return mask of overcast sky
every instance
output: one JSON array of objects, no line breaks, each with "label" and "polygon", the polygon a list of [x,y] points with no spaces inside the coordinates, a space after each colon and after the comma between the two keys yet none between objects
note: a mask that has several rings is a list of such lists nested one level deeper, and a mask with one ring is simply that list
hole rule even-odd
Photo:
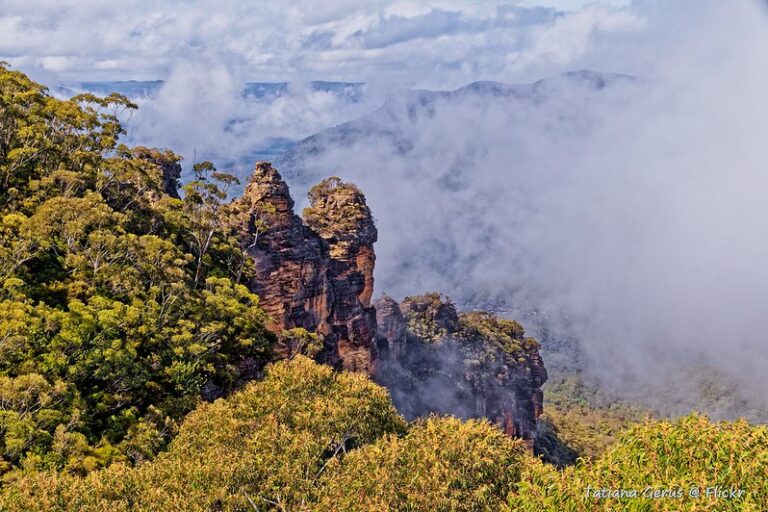
[{"label": "overcast sky", "polygon": [[166,79],[180,66],[199,66],[201,71],[224,66],[230,74],[247,81],[358,80],[398,84],[413,87],[455,87],[476,79],[519,80],[590,63],[591,51],[602,38],[626,38],[643,29],[643,16],[625,1],[539,0],[508,2],[501,0],[349,0],[277,0],[250,2],[239,0],[136,0],[118,3],[101,0],[0,0],[0,58],[46,83],[92,80]]}]

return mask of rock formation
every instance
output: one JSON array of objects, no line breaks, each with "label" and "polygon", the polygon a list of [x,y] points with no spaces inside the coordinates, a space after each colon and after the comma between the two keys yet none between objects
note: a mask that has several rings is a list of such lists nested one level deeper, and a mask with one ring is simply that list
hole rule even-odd
[{"label": "rock formation", "polygon": [[377,341],[378,351],[381,359],[385,361],[399,361],[407,349],[407,334],[404,317],[400,309],[400,305],[395,300],[385,295],[376,301],[375,305],[377,320]]},{"label": "rock formation", "polygon": [[392,299],[385,297],[377,301],[379,331],[378,342],[382,359],[375,377],[390,390],[397,407],[408,417],[422,416],[429,413],[453,414],[463,417],[486,417],[497,424],[509,435],[524,438],[532,449],[536,430],[536,421],[542,413],[542,385],[548,377],[534,339],[525,337],[524,329],[517,322],[502,319],[485,312],[457,313],[454,305],[437,294],[406,298],[398,308]]},{"label": "rock formation", "polygon": [[261,305],[268,314],[275,332],[299,327],[318,334],[324,345],[316,359],[341,369],[368,373],[390,389],[395,404],[409,419],[433,412],[468,417],[488,417],[510,435],[524,438],[532,447],[537,419],[542,411],[541,386],[547,377],[535,340],[526,337],[520,324],[481,312],[457,313],[455,306],[437,293],[407,298],[400,304],[385,295],[372,308],[374,253],[377,231],[361,190],[334,177],[324,180],[309,191],[310,206],[303,211],[303,219],[296,215],[287,184],[269,163],[260,162],[236,207],[246,210],[251,239],[248,254],[255,264],[255,273],[247,285],[261,297]]},{"label": "rock formation", "polygon": [[363,195],[354,185],[342,183],[338,178],[331,178],[314,187],[310,193],[310,206],[305,212],[305,222],[293,212],[294,204],[286,184],[276,170],[269,163],[259,162],[240,201],[252,205],[253,229],[261,230],[249,254],[255,263],[256,275],[249,284],[251,289],[262,298],[261,305],[271,318],[271,328],[276,331],[300,327],[317,333],[323,340],[324,348],[318,357],[322,361],[339,368],[353,371],[372,372],[375,358],[375,312],[370,303],[373,287],[374,244],[377,232]]},{"label": "rock formation", "polygon": [[310,206],[304,210],[303,215],[306,225],[321,237],[330,256],[327,272],[333,299],[327,320],[330,324],[338,355],[345,369],[372,372],[375,353],[376,311],[371,305],[373,290],[373,273],[375,261],[373,246],[377,239],[377,233],[370,210],[367,206],[363,194],[353,185],[343,183],[339,178],[334,177],[325,180],[309,191]]}]

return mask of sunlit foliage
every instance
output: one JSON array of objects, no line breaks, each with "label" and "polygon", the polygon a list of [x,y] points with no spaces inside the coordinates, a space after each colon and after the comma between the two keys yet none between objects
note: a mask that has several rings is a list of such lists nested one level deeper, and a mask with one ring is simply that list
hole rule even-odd
[{"label": "sunlit foliage", "polygon": [[519,479],[521,460],[526,452],[521,441],[512,439],[486,421],[472,420],[465,422],[449,417],[420,420],[412,426],[405,438],[391,435],[351,453],[347,457],[336,461],[324,482],[323,495],[316,510],[330,511],[435,510],[465,511],[484,510],[500,510],[508,493],[513,491]]},{"label": "sunlit foliage", "polygon": [[184,187],[183,199],[175,191],[179,157],[168,151],[126,147],[117,140],[123,132],[119,117],[136,106],[117,94],[102,99],[88,94],[64,101],[49,96],[44,88],[18,73],[0,66],[0,404],[0,473],[21,464],[83,472],[113,460],[140,461],[155,454],[175,432],[177,422],[205,396],[222,396],[240,384],[246,370],[266,363],[275,337],[264,330],[265,315],[258,306],[258,298],[237,282],[249,270],[223,207],[227,188],[236,178],[217,172],[209,162],[195,165],[195,179]]},{"label": "sunlit foliage", "polygon": [[[526,462],[518,492],[510,496],[509,504],[513,510],[536,512],[544,510],[583,511],[762,511],[768,509],[768,428],[764,426],[751,426],[746,421],[714,423],[697,413],[672,422],[649,420],[624,432],[616,443],[603,455],[592,462],[587,462],[559,471],[550,465],[531,459]],[[610,498],[594,497],[603,489],[610,491],[637,491],[638,497]],[[741,497],[716,496],[716,488],[743,492]],[[665,490],[676,494],[674,498],[659,495]],[[701,494],[690,496],[694,487]]]},{"label": "sunlit foliage", "polygon": [[[80,476],[64,471],[16,471],[8,474],[0,495],[0,511],[247,511],[251,510],[334,511],[542,511],[763,511],[768,505],[768,429],[741,422],[714,423],[696,414],[674,421],[648,421],[625,431],[606,454],[561,470],[530,455],[520,441],[513,440],[485,421],[432,417],[406,426],[393,408],[386,391],[361,375],[337,373],[300,355],[269,367],[266,378],[225,399],[202,405],[188,416],[168,451],[134,468],[121,463]],[[590,494],[602,490],[638,490],[637,498],[597,498]],[[744,490],[739,498],[706,495],[708,488]],[[682,497],[650,498],[642,493],[666,490],[685,493]],[[694,486],[703,493],[695,499],[688,494]]]},{"label": "sunlit foliage", "polygon": [[90,474],[84,478],[60,472],[28,472],[16,475],[13,482],[7,485],[0,496],[0,510],[17,511],[177,511],[312,510],[321,484],[335,468],[331,463],[357,447],[371,443],[383,435],[402,433],[405,425],[391,404],[386,391],[359,374],[339,374],[302,356],[271,366],[265,380],[248,386],[228,399],[202,405],[187,417],[169,450],[152,461],[132,468],[120,463]]}]

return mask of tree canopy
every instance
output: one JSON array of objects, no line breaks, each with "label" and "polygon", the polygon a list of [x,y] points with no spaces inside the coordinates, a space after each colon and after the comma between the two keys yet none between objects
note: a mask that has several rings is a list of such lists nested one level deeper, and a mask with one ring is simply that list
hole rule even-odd
[{"label": "tree canopy", "polygon": [[[768,505],[768,429],[741,421],[714,423],[696,413],[673,422],[650,420],[626,430],[608,451],[591,461],[585,459],[563,470],[540,461],[525,449],[521,441],[512,439],[484,420],[461,421],[450,417],[431,417],[406,425],[391,404],[387,391],[360,374],[338,373],[301,355],[269,366],[264,380],[251,384],[227,398],[199,405],[186,419],[166,452],[135,467],[119,462],[82,476],[65,471],[28,469],[9,473],[0,494],[0,510],[11,512],[182,511],[380,511],[599,511],[622,510],[653,511],[763,511]],[[587,494],[605,489],[638,490],[638,498],[598,498]],[[644,491],[683,490],[684,497],[649,498],[642,495]],[[708,488],[744,490],[738,498],[705,495]],[[700,498],[687,495],[694,486],[702,491]]]},{"label": "tree canopy", "polygon": [[180,511],[310,510],[322,483],[335,467],[329,463],[357,447],[371,443],[383,435],[403,433],[405,424],[392,405],[386,391],[360,374],[338,373],[301,356],[272,365],[264,380],[251,384],[229,398],[201,405],[186,418],[179,433],[167,451],[154,460],[132,468],[124,464],[113,464],[109,468],[91,473],[85,478],[60,472],[27,472],[20,474],[5,488],[0,501],[0,510],[36,511]]},{"label": "tree canopy", "polygon": [[0,473],[20,464],[84,472],[112,460],[141,460],[157,452],[176,430],[176,423],[204,397],[215,398],[232,390],[267,362],[275,337],[264,328],[265,316],[256,297],[238,282],[250,267],[234,233],[234,225],[224,205],[227,187],[236,179],[205,162],[196,165],[194,179],[184,187],[183,198],[175,192],[179,157],[168,151],[120,145],[122,113],[136,107],[124,97],[81,95],[65,101],[53,97],[22,74],[0,66],[0,401]]}]

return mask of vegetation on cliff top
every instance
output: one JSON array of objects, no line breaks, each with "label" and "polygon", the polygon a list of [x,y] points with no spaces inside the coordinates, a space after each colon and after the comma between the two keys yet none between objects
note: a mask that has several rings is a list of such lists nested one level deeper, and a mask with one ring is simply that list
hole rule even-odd
[{"label": "vegetation on cliff top", "polygon": [[407,324],[408,332],[426,342],[438,342],[450,334],[458,330],[458,325],[456,308],[452,302],[438,293],[434,292],[416,296],[405,297],[400,306]]},{"label": "vegetation on cliff top", "polygon": [[523,363],[525,356],[540,349],[536,339],[525,337],[525,331],[519,323],[513,320],[504,319],[490,313],[481,311],[472,311],[459,314],[450,299],[436,292],[421,295],[406,297],[400,305],[407,324],[407,329],[413,336],[430,343],[439,342],[449,337],[461,343],[481,342],[489,348],[499,349],[514,361]]},{"label": "vegetation on cliff top", "polygon": [[354,184],[342,182],[340,178],[334,176],[324,180],[310,189],[308,196],[311,205],[303,210],[303,218],[306,224],[316,233],[333,245],[331,249],[331,255],[335,257],[342,256],[351,244],[361,239],[369,239],[370,243],[375,242],[376,232],[372,220],[372,216],[362,192]]}]

